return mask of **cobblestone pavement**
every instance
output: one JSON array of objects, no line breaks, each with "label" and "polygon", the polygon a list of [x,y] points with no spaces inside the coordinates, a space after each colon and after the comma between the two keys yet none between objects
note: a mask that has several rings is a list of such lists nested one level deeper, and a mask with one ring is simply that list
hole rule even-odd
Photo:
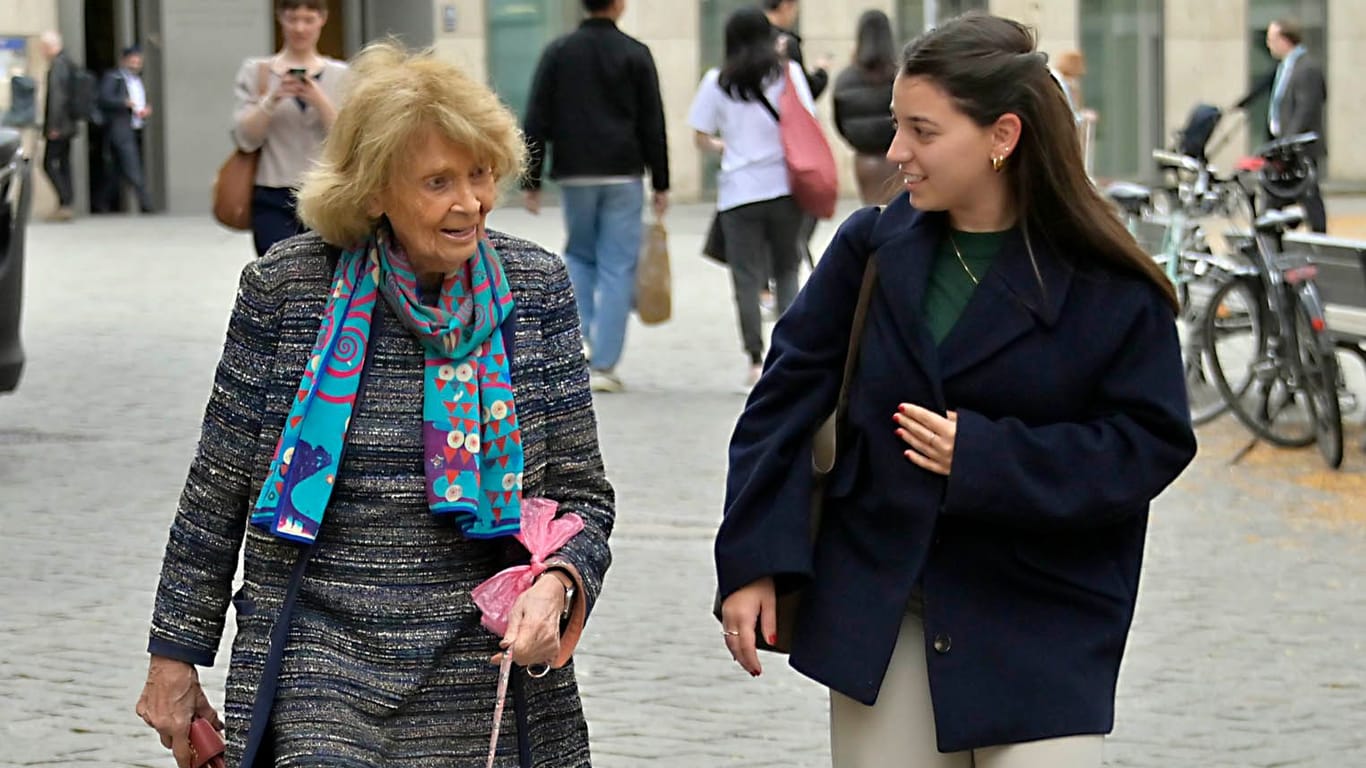
[{"label": "cobblestone pavement", "polygon": [[[25,334],[31,362],[17,394],[0,399],[0,765],[171,766],[171,760],[131,711],[145,670],[145,629],[166,531],[193,447],[239,270],[250,252],[250,242],[199,219],[95,219],[32,227]],[[1247,440],[1237,425],[1219,421],[1201,431],[1201,457],[1155,507],[1137,621],[1120,684],[1117,729],[1106,745],[1110,767],[1366,765],[1366,468],[1359,412],[1353,416],[1348,463],[1339,474],[1322,471],[1316,454],[1256,448],[1236,467],[1228,461]],[[695,206],[671,213],[676,319],[658,328],[633,328],[621,373],[630,391],[598,400],[603,448],[620,499],[615,564],[578,661],[598,766],[817,766],[827,764],[826,693],[770,658],[765,676],[752,681],[731,664],[711,616],[710,538],[719,518],[725,440],[743,401],[734,391],[744,371],[724,272],[696,257],[708,212]],[[536,219],[513,210],[494,213],[494,224],[557,249],[562,238],[557,210]],[[212,698],[221,702],[222,666],[202,672]],[[816,237],[823,245],[834,229],[825,224]]]}]

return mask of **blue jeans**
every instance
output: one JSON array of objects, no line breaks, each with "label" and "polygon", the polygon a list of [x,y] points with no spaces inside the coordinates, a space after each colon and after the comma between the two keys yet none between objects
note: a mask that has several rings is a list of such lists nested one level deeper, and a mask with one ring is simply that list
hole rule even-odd
[{"label": "blue jeans", "polygon": [[567,237],[564,256],[575,294],[582,329],[591,351],[590,368],[608,372],[618,363],[624,346],[627,322],[634,300],[636,271],[642,237],[643,183],[638,180],[622,183],[561,186],[561,194]]}]

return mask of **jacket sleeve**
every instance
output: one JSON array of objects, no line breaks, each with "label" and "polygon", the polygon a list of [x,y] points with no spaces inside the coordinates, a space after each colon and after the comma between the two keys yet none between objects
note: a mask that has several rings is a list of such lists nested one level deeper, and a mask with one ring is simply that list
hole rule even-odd
[{"label": "jacket sleeve", "polygon": [[70,84],[72,73],[72,66],[64,55],[53,58],[48,84],[44,114],[44,132],[55,131],[63,138],[71,136],[75,131],[75,126],[70,115]]},{"label": "jacket sleeve", "polygon": [[813,100],[818,99],[828,86],[829,80],[829,75],[827,70],[823,68],[818,68],[814,70],[806,72],[806,79]]},{"label": "jacket sleeve", "polygon": [[531,91],[529,95],[523,125],[524,139],[528,155],[528,166],[522,181],[522,189],[539,190],[542,185],[547,145],[554,134],[553,118],[555,98],[555,60],[559,45],[553,44],[545,49],[533,78]]},{"label": "jacket sleeve", "polygon": [[818,68],[811,71],[807,71],[800,40],[793,35],[784,33],[787,38],[787,44],[788,58],[797,63],[805,77],[812,99],[818,99],[829,83],[829,74],[825,68]]},{"label": "jacket sleeve", "polygon": [[119,112],[130,113],[125,96],[121,94],[120,79],[115,70],[105,72],[101,79],[98,98],[99,106],[107,112]]},{"label": "jacket sleeve", "polygon": [[661,193],[670,189],[670,181],[666,125],[656,65],[648,48],[643,47],[637,84],[637,114],[641,117],[637,122],[638,140],[643,150],[645,162],[650,171],[652,188]]},{"label": "jacket sleeve", "polygon": [[1099,382],[1090,408],[1095,417],[1083,422],[1029,426],[1014,418],[991,419],[972,411],[959,409],[953,460],[942,515],[970,517],[1022,526],[1052,525],[1078,527],[1105,525],[1146,509],[1149,502],[1171,483],[1194,456],[1196,444],[1190,421],[1178,338],[1171,311],[1154,289],[1134,315],[1121,344]]},{"label": "jacket sleeve", "polygon": [[262,148],[268,136],[268,130],[260,135],[251,134],[246,131],[243,122],[251,110],[259,104],[262,96],[261,87],[263,73],[269,86],[269,71],[263,72],[262,61],[258,59],[248,58],[241,65],[234,81],[234,103],[232,136],[238,148],[245,152],[252,152]]},{"label": "jacket sleeve", "polygon": [[566,565],[578,584],[580,599],[576,599],[569,626],[564,633],[559,664],[566,662],[596,601],[612,559],[608,542],[615,521],[615,494],[607,479],[599,448],[596,418],[589,389],[587,365],[584,361],[578,314],[566,268],[559,258],[552,257],[553,269],[543,290],[547,301],[542,323],[542,336],[545,347],[546,381],[549,389],[545,428],[547,459],[543,495],[558,502],[560,513],[576,512],[583,520],[586,526],[546,563]]},{"label": "jacket sleeve", "polygon": [[[1292,78],[1295,91],[1290,114],[1282,129],[1282,136],[1290,136],[1304,132],[1321,130],[1323,123],[1323,111],[1326,98],[1326,86],[1321,68],[1315,63],[1308,66],[1297,66]],[[1303,64],[1311,64],[1302,59]]]},{"label": "jacket sleeve", "polygon": [[841,227],[800,294],[775,327],[764,373],[752,392],[731,438],[723,520],[717,534],[714,550],[721,598],[761,577],[807,576],[811,570],[810,503],[813,478],[810,455],[812,433],[835,405],[864,267],[867,263],[871,231],[878,214],[876,208],[865,208],[852,215]]},{"label": "jacket sleeve", "polygon": [[201,435],[170,531],[154,605],[148,651],[200,665],[211,666],[220,641],[250,504],[252,460],[261,426],[265,387],[276,351],[278,306],[264,284],[256,261],[244,268],[223,351],[201,428]]},{"label": "jacket sleeve", "polygon": [[837,132],[845,142],[849,143],[847,128],[845,124],[845,111],[844,103],[845,90],[849,85],[846,71],[841,73],[836,79],[832,93],[832,121]]}]

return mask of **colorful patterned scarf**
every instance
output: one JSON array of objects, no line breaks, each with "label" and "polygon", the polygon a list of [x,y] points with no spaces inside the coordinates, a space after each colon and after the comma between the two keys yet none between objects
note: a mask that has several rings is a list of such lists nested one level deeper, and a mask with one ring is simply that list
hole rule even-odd
[{"label": "colorful patterned scarf", "polygon": [[418,298],[416,273],[383,224],[364,246],[340,255],[319,333],[250,522],[283,538],[309,543],[315,541],[335,482],[362,375],[377,297],[382,294],[405,325],[421,340],[425,355],[423,426],[428,503],[434,514],[453,514],[467,538],[489,538],[519,533],[523,456],[508,359],[499,327],[515,306],[499,258],[493,247],[482,240],[475,256],[443,283],[437,307],[424,305]]}]

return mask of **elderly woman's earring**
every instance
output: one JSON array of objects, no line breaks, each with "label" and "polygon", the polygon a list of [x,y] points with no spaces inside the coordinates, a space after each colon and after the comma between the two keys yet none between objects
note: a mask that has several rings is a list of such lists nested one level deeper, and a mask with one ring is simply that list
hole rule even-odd
[{"label": "elderly woman's earring", "polygon": [[1003,169],[1006,158],[1004,155],[998,156],[993,155],[991,158],[991,162],[993,170],[998,173]]}]

